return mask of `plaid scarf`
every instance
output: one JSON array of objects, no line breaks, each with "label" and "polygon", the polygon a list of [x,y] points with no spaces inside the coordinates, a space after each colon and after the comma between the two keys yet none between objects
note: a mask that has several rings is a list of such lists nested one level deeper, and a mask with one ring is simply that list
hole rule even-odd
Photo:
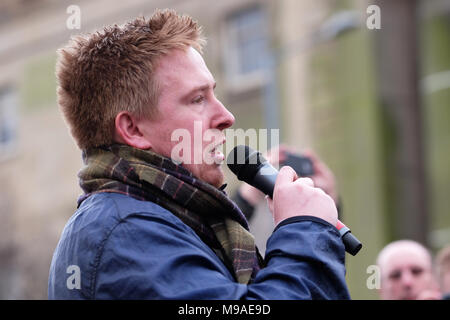
[{"label": "plaid scarf", "polygon": [[78,205],[92,194],[103,192],[115,192],[127,195],[139,200],[151,201],[169,210],[195,231],[198,236],[218,255],[234,276],[239,283],[247,284],[251,282],[262,264],[262,259],[256,248],[253,235],[249,231],[247,221],[238,207],[228,197],[225,192],[197,179],[187,170],[170,159],[161,156],[149,150],[141,150],[125,145],[116,144],[111,146],[87,149],[83,151],[83,161],[85,165],[78,174],[80,185],[85,193],[78,199]]}]

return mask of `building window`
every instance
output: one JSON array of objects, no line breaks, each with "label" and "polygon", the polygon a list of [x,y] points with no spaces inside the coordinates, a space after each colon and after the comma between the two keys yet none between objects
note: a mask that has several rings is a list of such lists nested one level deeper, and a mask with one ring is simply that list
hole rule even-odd
[{"label": "building window", "polygon": [[8,87],[0,87],[0,160],[6,159],[12,155],[16,147],[17,137],[17,96],[16,91],[11,88],[12,87],[6,86]]},{"label": "building window", "polygon": [[254,6],[232,13],[226,20],[226,37],[224,54],[227,84],[231,89],[244,90],[263,85],[265,81],[265,76],[264,71],[267,66],[268,50],[268,29],[266,16],[264,10],[259,6]]}]

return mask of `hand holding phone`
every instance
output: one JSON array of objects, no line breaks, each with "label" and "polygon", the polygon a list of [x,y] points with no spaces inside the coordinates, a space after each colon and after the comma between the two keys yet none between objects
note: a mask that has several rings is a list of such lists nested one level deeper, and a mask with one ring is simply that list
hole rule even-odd
[{"label": "hand holding phone", "polygon": [[304,177],[313,176],[314,174],[314,168],[312,160],[308,157],[303,156],[291,153],[288,153],[286,159],[281,163],[280,167],[283,166],[289,166],[293,168],[296,172],[299,177]]}]

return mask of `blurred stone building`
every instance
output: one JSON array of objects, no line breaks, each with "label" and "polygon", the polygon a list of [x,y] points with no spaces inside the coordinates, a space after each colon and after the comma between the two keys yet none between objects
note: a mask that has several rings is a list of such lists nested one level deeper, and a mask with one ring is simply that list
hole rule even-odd
[{"label": "blurred stone building", "polygon": [[[367,3],[363,1],[287,0],[232,0],[222,1],[200,0],[135,0],[121,1],[99,0],[3,0],[0,6],[0,298],[46,299],[47,277],[52,254],[64,225],[76,208],[76,199],[80,192],[76,175],[81,165],[80,153],[73,142],[56,105],[54,69],[57,49],[66,43],[72,34],[91,32],[106,25],[119,24],[141,15],[148,16],[156,8],[170,8],[194,16],[203,27],[208,43],[204,53],[205,59],[218,84],[217,95],[236,117],[235,128],[280,128],[281,140],[298,148],[314,147],[336,174],[344,208],[344,220],[365,244],[364,250],[356,257],[347,257],[347,276],[352,295],[356,298],[374,298],[377,294],[366,288],[366,269],[373,261],[377,252],[390,238],[388,224],[383,157],[383,128],[378,108],[373,35],[365,26]],[[445,231],[450,225],[442,212],[449,200],[439,195],[433,213],[440,226],[432,225],[432,229],[440,229],[436,247],[447,241]],[[80,10],[80,29],[70,29],[73,5]],[[434,168],[440,178],[438,186],[448,186],[450,175]],[[427,10],[432,18],[446,12],[448,6],[442,11]],[[450,134],[444,127],[434,135],[444,135],[448,141]],[[433,26],[448,37],[448,26]],[[236,180],[228,173],[231,191],[237,186]],[[448,60],[443,59],[442,65],[433,67],[449,70]],[[257,224],[254,231],[257,235],[259,228]]]}]

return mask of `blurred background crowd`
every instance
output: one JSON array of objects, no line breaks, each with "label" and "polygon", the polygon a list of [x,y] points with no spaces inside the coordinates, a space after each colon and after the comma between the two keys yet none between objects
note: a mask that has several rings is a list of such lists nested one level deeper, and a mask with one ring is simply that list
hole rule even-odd
[{"label": "blurred background crowd", "polygon": [[[223,1],[201,0],[0,0],[0,299],[46,299],[48,272],[53,251],[65,224],[76,208],[76,199],[81,192],[76,175],[82,164],[81,155],[71,138],[57,107],[55,70],[56,50],[67,42],[71,35],[91,32],[106,25],[123,23],[137,16],[148,16],[157,8],[171,8],[194,17],[202,25],[208,41],[204,54],[205,61],[216,79],[218,97],[236,117],[234,128],[280,128],[280,141],[301,150],[306,147],[314,149],[335,174],[342,205],[342,219],[365,245],[356,257],[347,256],[347,281],[353,299],[378,299],[377,291],[367,285],[368,267],[376,263],[377,255],[386,244],[399,239],[411,239],[421,243],[434,254],[450,242],[450,51],[450,0],[231,0]],[[367,8],[371,5],[379,6],[380,28],[369,28],[368,20],[374,18]],[[227,172],[230,193],[238,187],[237,179]]]}]

